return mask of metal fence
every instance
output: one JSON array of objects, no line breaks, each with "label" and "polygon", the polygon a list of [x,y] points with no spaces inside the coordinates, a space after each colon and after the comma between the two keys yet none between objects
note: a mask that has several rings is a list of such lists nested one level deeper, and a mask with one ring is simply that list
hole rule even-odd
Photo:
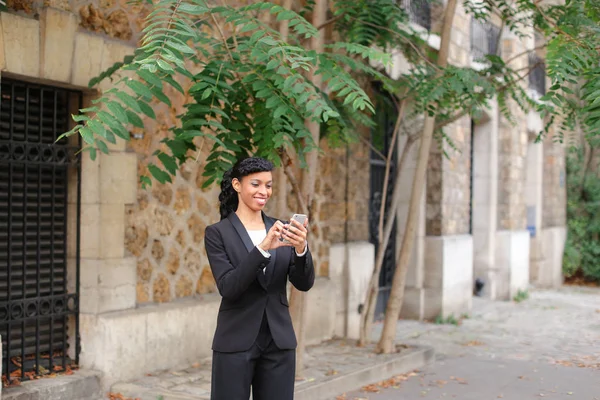
[{"label": "metal fence", "polygon": [[[374,244],[376,254],[378,250],[379,234],[379,223],[385,178],[386,163],[375,151],[371,150],[370,161],[370,192],[369,215],[369,241]],[[389,95],[381,88],[376,87],[377,109],[376,119],[377,125],[371,132],[371,143],[381,154],[388,155],[397,115],[397,110]],[[394,222],[389,242],[385,250],[383,263],[379,278],[379,288],[375,312],[375,319],[382,319],[389,299],[395,267],[396,241],[396,222]],[[384,212],[387,217],[391,211],[391,203],[397,164],[397,151],[394,150],[389,173],[386,200]]]},{"label": "metal fence", "polygon": [[[9,384],[16,380],[26,380],[48,373],[64,371],[73,360],[68,358],[69,343],[75,344],[75,363],[79,354],[78,309],[79,265],[79,226],[80,170],[77,153],[78,146],[70,146],[64,141],[55,144],[58,135],[69,130],[70,106],[81,108],[81,93],[3,78],[0,87],[0,329],[3,347],[3,382]],[[74,268],[75,290],[70,294],[67,288],[67,235],[73,235],[70,268]],[[76,219],[72,225],[67,223],[69,213]],[[70,327],[74,329],[75,337],[69,337]],[[77,211],[68,213],[72,206]]]},{"label": "metal fence", "polygon": [[529,57],[529,64],[530,68],[533,68],[529,76],[529,87],[540,95],[545,95],[546,91],[546,67],[544,61],[538,55],[534,53],[530,53],[528,57]]}]

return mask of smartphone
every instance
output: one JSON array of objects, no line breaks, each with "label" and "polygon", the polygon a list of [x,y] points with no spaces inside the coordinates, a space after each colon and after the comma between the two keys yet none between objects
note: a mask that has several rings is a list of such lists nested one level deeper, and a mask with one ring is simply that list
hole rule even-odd
[{"label": "smartphone", "polygon": [[[290,220],[290,224],[291,224],[291,220],[295,220],[296,221],[302,225],[304,224],[307,218],[307,215],[303,214],[293,214]],[[280,239],[280,241],[285,242],[289,242],[289,241],[283,238],[283,235]]]}]

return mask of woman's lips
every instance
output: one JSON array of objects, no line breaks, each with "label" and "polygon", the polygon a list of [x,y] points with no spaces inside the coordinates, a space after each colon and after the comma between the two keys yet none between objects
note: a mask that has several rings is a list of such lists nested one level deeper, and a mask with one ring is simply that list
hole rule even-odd
[{"label": "woman's lips", "polygon": [[255,198],[256,201],[261,205],[265,205],[267,201],[267,199],[265,198]]}]

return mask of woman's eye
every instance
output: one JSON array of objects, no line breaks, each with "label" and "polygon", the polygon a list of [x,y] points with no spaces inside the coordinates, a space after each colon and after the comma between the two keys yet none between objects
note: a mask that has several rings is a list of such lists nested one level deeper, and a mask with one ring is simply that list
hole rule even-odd
[{"label": "woman's eye", "polygon": [[267,189],[271,190],[272,188],[272,186],[271,185],[267,185]]}]

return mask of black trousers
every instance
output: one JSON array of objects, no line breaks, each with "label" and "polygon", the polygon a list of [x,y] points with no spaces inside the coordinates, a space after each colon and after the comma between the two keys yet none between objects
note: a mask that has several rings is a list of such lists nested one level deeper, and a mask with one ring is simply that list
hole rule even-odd
[{"label": "black trousers", "polygon": [[211,400],[248,400],[252,389],[253,400],[293,400],[295,377],[295,350],[281,350],[274,344],[267,320],[266,315],[264,315],[259,333],[253,346],[247,351],[231,353],[225,353],[213,351],[212,367]]}]

